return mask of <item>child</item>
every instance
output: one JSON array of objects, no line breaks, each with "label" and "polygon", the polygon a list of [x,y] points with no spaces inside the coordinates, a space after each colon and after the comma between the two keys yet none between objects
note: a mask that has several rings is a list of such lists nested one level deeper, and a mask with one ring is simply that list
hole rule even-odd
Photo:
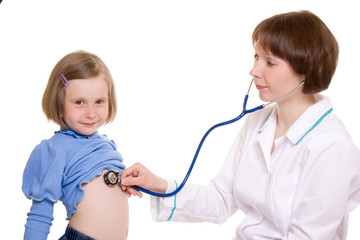
[{"label": "child", "polygon": [[115,143],[97,132],[98,128],[114,119],[116,112],[116,100],[113,80],[108,69],[99,57],[90,53],[82,51],[77,51],[67,55],[58,62],[51,73],[42,101],[43,110],[48,119],[53,121],[59,125],[61,129],[48,140],[43,140],[33,151],[24,170],[22,189],[27,198],[32,199],[32,206],[26,221],[24,240],[37,240],[46,239],[53,219],[53,207],[55,202],[61,199],[67,210],[67,217],[69,224],[64,235],[61,239],[95,239],[118,240],[127,238],[128,220],[128,205],[127,198],[118,184],[111,186],[105,184],[103,176],[108,170],[120,173],[125,169],[121,155],[116,149]]}]

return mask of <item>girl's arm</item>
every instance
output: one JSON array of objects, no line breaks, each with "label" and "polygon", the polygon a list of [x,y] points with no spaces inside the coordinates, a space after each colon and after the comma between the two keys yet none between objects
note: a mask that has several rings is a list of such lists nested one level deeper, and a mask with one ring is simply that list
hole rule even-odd
[{"label": "girl's arm", "polygon": [[43,199],[45,200],[39,201],[33,200],[32,206],[28,215],[27,222],[25,228],[24,240],[46,240],[48,235],[49,234],[53,219],[53,212],[54,202],[47,199]]},{"label": "girl's arm", "polygon": [[47,140],[43,140],[40,144],[36,146],[30,156],[24,171],[22,189],[25,195],[28,199],[32,199],[32,206],[28,215],[24,237],[25,240],[42,239],[46,239],[53,219],[53,207],[55,202],[62,198],[62,188],[61,190],[62,175],[66,156],[64,151],[60,148],[53,145]]}]

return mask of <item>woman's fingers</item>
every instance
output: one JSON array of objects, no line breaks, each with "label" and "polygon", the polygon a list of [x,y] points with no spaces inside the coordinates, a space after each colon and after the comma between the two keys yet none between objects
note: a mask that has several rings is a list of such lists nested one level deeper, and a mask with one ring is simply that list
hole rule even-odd
[{"label": "woman's fingers", "polygon": [[[140,187],[151,191],[155,191],[161,193],[165,193],[167,188],[167,181],[157,176],[140,163],[135,163],[135,164],[128,168],[123,171],[121,175],[121,184],[125,186],[131,186],[135,185]],[[138,190],[132,189],[136,192]]]},{"label": "woman's fingers", "polygon": [[[123,187],[123,192],[124,190],[128,197],[131,197],[131,195],[137,196],[141,198],[142,198],[143,194],[139,191],[133,188],[129,187],[121,186]],[[124,189],[125,187],[125,191]]]},{"label": "woman's fingers", "polygon": [[143,165],[139,163],[136,163],[130,167],[125,169],[122,173],[121,175],[121,179],[125,178],[129,176],[138,176],[139,174],[140,169],[144,167]]}]

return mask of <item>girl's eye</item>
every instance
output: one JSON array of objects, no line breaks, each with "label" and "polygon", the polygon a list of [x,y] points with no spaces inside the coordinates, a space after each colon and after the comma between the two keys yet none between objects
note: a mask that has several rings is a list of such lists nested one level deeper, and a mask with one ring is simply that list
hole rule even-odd
[{"label": "girl's eye", "polygon": [[256,61],[259,57],[259,56],[256,52],[256,54],[254,54],[254,58]]},{"label": "girl's eye", "polygon": [[77,105],[83,105],[84,103],[84,101],[82,100],[78,100],[74,103]]},{"label": "girl's eye", "polygon": [[98,100],[97,99],[96,104],[103,104],[105,102],[102,100]]}]

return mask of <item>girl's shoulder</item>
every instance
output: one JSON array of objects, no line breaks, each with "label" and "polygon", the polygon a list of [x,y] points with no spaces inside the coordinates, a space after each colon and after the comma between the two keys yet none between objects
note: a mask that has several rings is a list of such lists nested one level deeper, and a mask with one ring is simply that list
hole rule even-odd
[{"label": "girl's shoulder", "polygon": [[40,201],[46,198],[53,202],[55,202],[60,199],[62,195],[61,190],[61,184],[62,174],[65,164],[66,154],[63,149],[58,147],[51,138],[43,140],[35,147],[30,156],[24,170],[23,177],[23,182],[22,189],[27,198]]}]

